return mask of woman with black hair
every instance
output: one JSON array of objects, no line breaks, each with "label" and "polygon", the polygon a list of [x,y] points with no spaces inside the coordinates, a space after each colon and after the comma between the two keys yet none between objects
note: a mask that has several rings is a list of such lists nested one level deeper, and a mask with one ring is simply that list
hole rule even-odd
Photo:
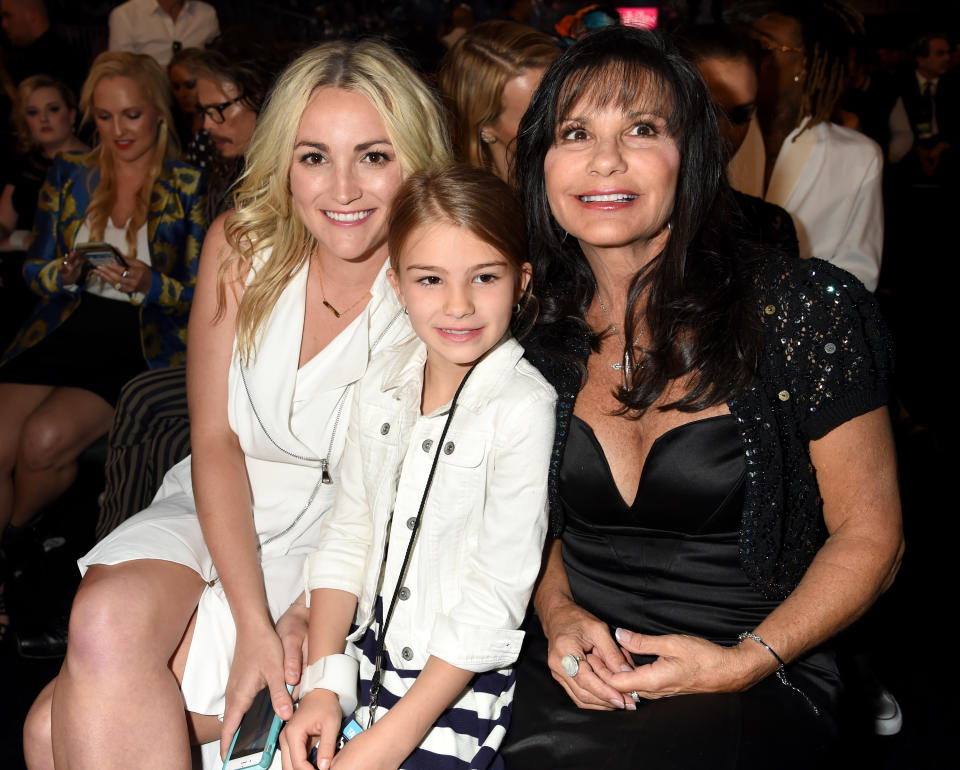
[{"label": "woman with black hair", "polygon": [[833,737],[839,683],[827,640],[865,611],[893,579],[903,549],[894,453],[887,408],[890,341],[870,295],[855,278],[827,263],[768,253],[743,237],[726,182],[715,114],[696,70],[653,33],[614,27],[581,39],[548,69],[520,128],[516,168],[525,205],[541,318],[525,347],[558,392],[557,433],[550,473],[552,544],[535,598],[505,752],[508,767],[614,767],[625,761],[661,768],[816,766]]}]

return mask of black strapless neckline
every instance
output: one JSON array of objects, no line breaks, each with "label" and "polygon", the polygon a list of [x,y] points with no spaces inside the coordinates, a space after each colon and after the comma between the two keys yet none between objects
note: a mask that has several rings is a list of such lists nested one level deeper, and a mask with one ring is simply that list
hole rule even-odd
[{"label": "black strapless neckline", "polygon": [[745,490],[746,466],[738,425],[734,415],[720,415],[680,425],[659,437],[650,450],[640,478],[637,497],[629,507],[620,495],[600,446],[588,423],[574,417],[560,473],[559,495],[564,508],[563,557],[575,601],[609,624],[651,634],[685,633],[700,636],[721,644],[734,644],[739,633],[760,623],[778,603],[764,598],[747,581],[739,563],[739,536]]},{"label": "black strapless neckline", "polygon": [[735,416],[727,414],[702,419],[674,427],[657,438],[652,445],[641,472],[636,496],[629,506],[617,487],[604,452],[590,425],[575,415],[571,423],[571,432],[560,476],[560,491],[568,516],[575,520],[586,512],[591,526],[636,526],[688,534],[728,532],[739,529],[743,500],[745,464]]}]

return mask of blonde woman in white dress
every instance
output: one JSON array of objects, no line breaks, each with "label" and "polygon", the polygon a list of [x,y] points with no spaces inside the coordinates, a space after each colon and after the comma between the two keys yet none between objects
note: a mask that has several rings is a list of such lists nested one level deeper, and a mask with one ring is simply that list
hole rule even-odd
[{"label": "blonde woman in white dress", "polygon": [[[327,43],[303,55],[281,76],[259,119],[233,213],[216,220],[204,245],[189,338],[188,380],[193,456],[171,470],[153,504],[112,533],[80,561],[85,573],[72,610],[68,651],[61,673],[36,701],[26,724],[25,750],[30,767],[85,768],[190,768],[190,742],[209,743],[232,733],[256,692],[267,685],[280,716],[293,715],[284,683],[299,681],[299,650],[284,651],[275,623],[301,593],[303,559],[314,548],[317,523],[333,502],[349,413],[351,386],[364,374],[371,351],[407,337],[410,329],[385,278],[387,216],[405,174],[446,164],[450,153],[434,96],[398,57],[379,43]],[[207,767],[217,764],[217,743],[203,751]]]}]

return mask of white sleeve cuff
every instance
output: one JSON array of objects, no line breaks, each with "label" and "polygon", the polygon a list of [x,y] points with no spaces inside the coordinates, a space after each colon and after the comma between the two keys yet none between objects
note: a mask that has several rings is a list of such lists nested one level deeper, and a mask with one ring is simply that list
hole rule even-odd
[{"label": "white sleeve cuff", "polygon": [[352,594],[360,598],[363,586],[363,570],[353,572],[343,562],[339,566],[325,549],[321,549],[309,555],[304,564],[304,577],[307,603],[310,607],[310,594],[312,590],[323,588],[341,590]]},{"label": "white sleeve cuff", "polygon": [[427,651],[429,655],[433,655],[456,667],[477,673],[508,667],[515,663],[520,652],[524,636],[522,630],[479,626],[457,621],[446,615],[437,614],[434,622]]},{"label": "white sleeve cuff", "polygon": [[334,654],[321,658],[307,667],[302,679],[300,689],[300,698],[316,689],[325,689],[337,694],[343,716],[353,715],[358,703],[358,683],[359,661],[346,654]]}]

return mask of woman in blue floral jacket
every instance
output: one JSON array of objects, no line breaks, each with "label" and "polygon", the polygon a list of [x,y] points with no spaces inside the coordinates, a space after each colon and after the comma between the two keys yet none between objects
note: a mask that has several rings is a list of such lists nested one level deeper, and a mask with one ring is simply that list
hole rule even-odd
[{"label": "woman in blue floral jacket", "polygon": [[[57,158],[40,193],[33,240],[23,272],[29,287],[43,299],[0,361],[0,538],[8,536],[67,488],[74,478],[78,454],[111,427],[115,401],[123,382],[146,368],[157,368],[185,361],[186,327],[205,227],[203,178],[198,170],[173,160],[178,148],[172,132],[168,88],[163,71],[147,56],[113,52],[97,58],[80,97],[85,120],[93,118],[100,142],[90,154],[68,154]],[[109,242],[125,260],[96,266],[76,253],[77,245],[87,242]],[[0,630],[4,624],[0,575]]]}]

